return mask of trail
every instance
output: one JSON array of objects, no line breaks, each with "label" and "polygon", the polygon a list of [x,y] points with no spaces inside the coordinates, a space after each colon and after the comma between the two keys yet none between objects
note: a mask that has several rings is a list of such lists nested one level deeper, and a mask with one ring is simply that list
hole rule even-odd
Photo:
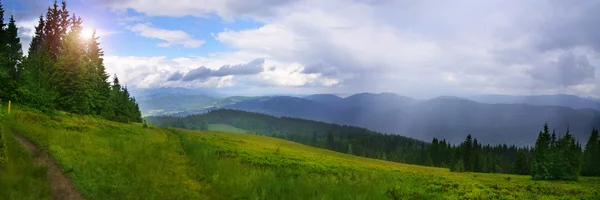
[{"label": "trail", "polygon": [[52,199],[57,200],[85,200],[82,196],[76,189],[75,185],[61,169],[56,163],[56,162],[48,153],[44,151],[40,151],[37,146],[26,138],[13,131],[12,132],[13,136],[17,139],[22,146],[34,155],[33,162],[40,165],[47,167],[47,179],[51,187],[51,191]]}]

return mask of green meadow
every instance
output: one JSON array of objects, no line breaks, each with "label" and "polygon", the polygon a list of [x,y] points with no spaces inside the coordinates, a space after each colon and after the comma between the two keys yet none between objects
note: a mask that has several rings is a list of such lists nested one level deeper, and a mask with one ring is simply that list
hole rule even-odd
[{"label": "green meadow", "polygon": [[237,128],[231,125],[227,124],[208,124],[207,130],[212,131],[228,132],[233,133],[247,133],[247,131],[243,129]]},{"label": "green meadow", "polygon": [[52,155],[66,174],[73,180],[78,191],[87,199],[317,199],[596,199],[600,198],[600,179],[583,177],[578,182],[562,181],[533,181],[530,176],[472,173],[454,173],[446,169],[403,164],[354,156],[312,147],[274,138],[221,131],[239,132],[239,130],[219,125],[211,125],[208,129],[220,131],[194,131],[151,127],[143,128],[141,124],[127,124],[111,122],[97,118],[59,112],[51,115],[17,108],[4,121],[10,155],[8,164],[0,169],[0,199],[49,199],[49,190],[44,168],[37,167],[30,163],[32,156],[22,149],[8,131],[13,131],[24,136]]}]

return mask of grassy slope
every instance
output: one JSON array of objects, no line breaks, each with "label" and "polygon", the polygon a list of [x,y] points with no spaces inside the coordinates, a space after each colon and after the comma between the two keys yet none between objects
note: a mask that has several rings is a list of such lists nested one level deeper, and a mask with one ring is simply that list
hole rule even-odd
[{"label": "grassy slope", "polygon": [[[9,160],[6,164],[0,167],[0,199],[6,199],[23,200],[28,199],[35,200],[50,199],[50,188],[46,180],[46,169],[43,167],[39,167],[31,162],[32,160],[32,155],[20,146],[17,140],[5,129],[5,137],[8,149]],[[0,128],[4,128],[2,125]]]},{"label": "grassy slope", "polygon": [[247,133],[247,131],[246,130],[237,128],[231,125],[225,124],[209,124],[208,126],[208,130],[211,131],[229,132],[232,133]]},{"label": "grassy slope", "polygon": [[50,152],[73,180],[82,194],[88,199],[108,199],[116,197],[123,199],[384,199],[392,197],[408,197],[412,199],[454,199],[477,198],[528,199],[592,199],[599,196],[600,178],[583,178],[578,182],[534,182],[527,176],[467,173],[451,173],[446,169],[425,167],[395,163],[353,156],[315,148],[277,139],[252,135],[216,132],[202,132],[172,129],[142,129],[140,124],[120,124],[92,118],[62,114],[52,117],[30,112],[17,111],[7,122],[11,128],[26,136]]}]

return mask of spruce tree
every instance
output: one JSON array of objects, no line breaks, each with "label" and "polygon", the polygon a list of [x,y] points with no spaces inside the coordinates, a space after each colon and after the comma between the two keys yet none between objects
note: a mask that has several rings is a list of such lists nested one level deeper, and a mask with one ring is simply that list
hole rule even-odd
[{"label": "spruce tree", "polygon": [[100,115],[104,115],[104,113],[110,113],[108,102],[110,94],[110,84],[106,81],[109,77],[105,70],[102,57],[104,54],[99,46],[98,39],[95,29],[91,37],[86,42],[86,48],[87,76],[87,80],[93,88],[91,95],[90,107],[91,107],[93,114]]},{"label": "spruce tree", "polygon": [[461,149],[462,155],[462,159],[464,163],[464,170],[467,171],[472,171],[473,169],[473,141],[471,135],[469,134],[462,145],[462,151]]},{"label": "spruce tree", "polygon": [[8,78],[5,83],[5,87],[7,98],[13,100],[17,100],[18,97],[16,92],[19,85],[20,73],[22,73],[22,69],[19,69],[23,58],[22,47],[20,40],[18,36],[18,28],[16,27],[16,23],[13,16],[11,16],[7,29],[5,32],[5,39],[4,39],[6,43],[3,62],[2,64],[8,72]]},{"label": "spruce tree", "polygon": [[3,6],[1,1],[0,3],[0,81],[1,79],[0,86],[0,99],[8,99],[10,88],[9,90],[10,70],[11,72],[10,67],[5,64],[7,59],[6,56],[7,42],[6,44],[7,35],[5,29],[6,24],[4,22],[4,11]]},{"label": "spruce tree", "polygon": [[91,110],[89,103],[91,97],[90,92],[91,87],[89,82],[86,78],[87,73],[86,64],[83,53],[85,49],[80,37],[81,29],[81,18],[73,16],[72,20],[73,26],[62,42],[62,52],[57,58],[56,66],[57,72],[57,90],[60,95],[58,99],[57,104],[61,110],[82,114],[89,114]]},{"label": "spruce tree", "polygon": [[7,42],[6,41],[6,36],[5,38],[6,33],[5,29],[6,25],[4,21],[4,14],[5,10],[4,10],[2,2],[0,0],[0,57],[1,57],[5,56],[3,55],[6,49]]},{"label": "spruce tree", "polygon": [[518,153],[518,156],[513,168],[513,173],[523,175],[530,174],[529,167],[527,167],[528,165],[527,159],[524,150],[520,150]]},{"label": "spruce tree", "polygon": [[550,161],[548,155],[550,148],[550,136],[548,126],[546,122],[543,130],[539,134],[535,144],[531,173],[533,179],[536,180],[552,179],[550,172],[551,168],[550,167]]},{"label": "spruce tree", "polygon": [[44,34],[45,26],[45,21],[43,17],[43,15],[42,14],[39,18],[38,24],[35,28],[35,34],[33,37],[28,50],[28,57],[31,58],[32,56],[36,56],[39,51],[41,51],[45,40],[45,32]]},{"label": "spruce tree", "polygon": [[594,128],[591,133],[584,150],[582,172],[580,173],[584,176],[600,176],[600,149],[599,142],[600,144],[598,130]]}]

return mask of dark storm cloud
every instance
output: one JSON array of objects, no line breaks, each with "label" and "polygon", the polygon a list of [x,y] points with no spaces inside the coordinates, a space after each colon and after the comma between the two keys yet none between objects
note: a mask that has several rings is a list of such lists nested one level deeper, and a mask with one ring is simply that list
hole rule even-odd
[{"label": "dark storm cloud", "polygon": [[263,65],[265,60],[262,58],[257,58],[245,64],[231,65],[227,65],[223,66],[217,70],[212,73],[211,76],[217,76],[219,77],[231,75],[250,75],[257,74],[263,71]]},{"label": "dark storm cloud", "polygon": [[172,74],[171,74],[168,79],[167,81],[177,81],[182,79],[184,75],[182,75],[184,74],[180,72],[176,72]]},{"label": "dark storm cloud", "polygon": [[557,10],[549,14],[550,17],[540,26],[540,35],[538,43],[536,46],[541,51],[557,49],[566,49],[578,46],[588,46],[599,52],[600,50],[600,27],[597,22],[600,22],[600,1],[583,0],[585,1],[551,1],[551,5]]},{"label": "dark storm cloud", "polygon": [[179,80],[186,81],[200,80],[204,80],[211,77],[220,77],[232,75],[252,75],[257,74],[263,72],[264,68],[263,69],[264,59],[262,58],[257,58],[245,64],[231,65],[225,65],[218,69],[214,70],[204,67],[204,66],[194,69],[183,75],[179,71],[171,75],[168,80],[171,81]]},{"label": "dark storm cloud", "polygon": [[315,63],[309,64],[305,66],[302,72],[302,73],[307,74],[320,74],[324,76],[336,76],[334,75],[338,74],[338,69],[335,67],[326,63],[321,62],[317,62]]},{"label": "dark storm cloud", "polygon": [[559,60],[543,65],[539,65],[534,67],[530,70],[530,74],[533,78],[544,81],[544,82],[556,84],[564,86],[576,85],[590,80],[595,78],[595,67],[591,65],[586,55],[576,55],[572,52],[565,52],[557,59]]},{"label": "dark storm cloud", "polygon": [[212,71],[212,70],[203,66],[198,68],[197,68],[190,71],[183,76],[181,80],[184,81],[203,80],[209,77]]}]

